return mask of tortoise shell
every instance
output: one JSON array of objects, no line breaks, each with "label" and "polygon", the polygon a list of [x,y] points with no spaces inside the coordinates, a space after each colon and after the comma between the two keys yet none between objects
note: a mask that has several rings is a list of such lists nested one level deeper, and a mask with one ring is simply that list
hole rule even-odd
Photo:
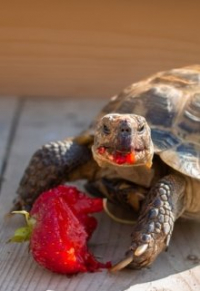
[{"label": "tortoise shell", "polygon": [[143,81],[133,84],[125,89],[117,96],[113,97],[109,103],[104,107],[97,119],[108,113],[132,113],[144,116],[151,128],[151,132],[156,154],[158,154],[164,162],[176,170],[193,178],[200,179],[200,64],[192,66],[158,73]]}]

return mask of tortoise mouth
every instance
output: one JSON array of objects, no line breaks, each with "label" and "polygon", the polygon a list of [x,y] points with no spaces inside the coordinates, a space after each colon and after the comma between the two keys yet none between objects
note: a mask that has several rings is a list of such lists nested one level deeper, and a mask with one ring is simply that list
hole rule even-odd
[{"label": "tortoise mouth", "polygon": [[109,147],[105,146],[100,146],[96,149],[96,153],[103,158],[112,163],[120,165],[126,164],[128,165],[132,165],[136,163],[138,154],[139,155],[143,155],[145,151],[145,148],[133,148],[128,151],[123,151]]}]

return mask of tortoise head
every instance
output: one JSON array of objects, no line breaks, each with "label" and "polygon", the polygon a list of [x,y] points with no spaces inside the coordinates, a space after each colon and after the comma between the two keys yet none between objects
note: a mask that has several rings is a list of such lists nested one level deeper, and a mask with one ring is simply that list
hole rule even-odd
[{"label": "tortoise head", "polygon": [[110,165],[125,167],[135,166],[140,165],[146,165],[147,167],[151,167],[153,155],[153,143],[151,137],[151,133],[150,128],[147,123],[145,118],[141,116],[133,114],[118,114],[112,113],[104,116],[100,119],[96,127],[94,138],[94,144],[92,148],[94,158],[101,167],[107,167]]}]

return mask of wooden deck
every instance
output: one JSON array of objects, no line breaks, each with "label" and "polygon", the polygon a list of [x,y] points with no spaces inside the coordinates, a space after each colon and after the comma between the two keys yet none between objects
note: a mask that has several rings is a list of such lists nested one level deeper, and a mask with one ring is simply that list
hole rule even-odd
[{"label": "wooden deck", "polygon": [[[43,269],[35,263],[28,252],[27,244],[10,244],[6,243],[17,227],[21,226],[23,221],[21,217],[15,217],[11,219],[4,217],[11,207],[17,186],[24,170],[33,152],[41,145],[49,141],[59,139],[76,134],[87,126],[104,101],[88,100],[78,100],[74,101],[69,99],[34,99],[6,98],[0,97],[0,163],[1,167],[0,226],[0,291],[51,291],[74,291],[120,291],[124,290],[131,291],[168,291],[172,290],[191,291],[200,291],[200,225],[194,222],[182,221],[177,222],[173,235],[170,247],[167,253],[163,253],[151,267],[140,271],[124,270],[115,274],[111,274],[106,271],[95,273],[80,274],[70,278],[66,276],[55,274]],[[129,245],[131,226],[122,225],[112,221],[104,214],[100,214],[99,219],[99,226],[91,241],[91,249],[100,260],[105,261],[109,260],[116,261],[124,252]]]}]

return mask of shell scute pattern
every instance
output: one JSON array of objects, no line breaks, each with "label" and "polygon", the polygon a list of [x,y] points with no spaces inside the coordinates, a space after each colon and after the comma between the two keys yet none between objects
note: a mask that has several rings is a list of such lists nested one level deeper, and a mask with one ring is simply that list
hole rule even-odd
[{"label": "shell scute pattern", "polygon": [[179,78],[187,82],[191,85],[200,83],[200,74],[197,70],[196,73],[193,69],[189,69],[185,68],[186,69],[176,69],[172,70],[172,72],[174,76]]},{"label": "shell scute pattern", "polygon": [[193,156],[196,157],[198,157],[198,152],[197,154],[196,146],[194,144],[190,143],[182,143],[184,144],[180,144],[179,147],[178,145],[176,149],[177,153],[181,154],[180,155],[184,153],[186,154],[184,155],[189,157],[189,158]]},{"label": "shell scute pattern", "polygon": [[169,131],[165,131],[161,129],[157,128],[152,128],[151,131],[152,138],[155,148],[155,152],[158,152],[166,150],[172,148],[174,148],[182,142],[178,137],[171,132]]},{"label": "shell scute pattern", "polygon": [[147,84],[144,83],[141,87],[139,91],[136,86],[136,90],[130,87],[131,92],[124,91],[123,94],[127,94],[125,99],[122,97],[118,99],[119,105],[114,109],[119,113],[132,113],[145,116],[149,124],[152,125],[170,128],[172,125],[177,114],[177,109],[182,100],[182,92],[172,86],[160,84],[152,86],[150,86],[148,82]]},{"label": "shell scute pattern", "polygon": [[171,149],[167,151],[163,151],[160,155],[164,162],[166,162],[168,165],[182,173],[187,175],[188,176],[193,177],[197,179],[200,179],[200,145],[198,145],[191,143],[183,143],[179,145],[174,149]]},{"label": "shell scute pattern", "polygon": [[198,141],[196,142],[200,143],[200,92],[197,92],[192,95],[186,104],[180,116],[179,120],[180,120],[178,125],[182,131],[186,133],[187,134],[186,139],[190,139],[190,135],[194,135],[195,134],[196,135],[192,137],[192,139]]},{"label": "shell scute pattern", "polygon": [[200,70],[198,66],[195,68],[190,68],[192,67],[187,68],[177,69],[172,69],[174,70],[159,73],[152,79],[152,83],[156,83],[171,84],[175,87],[177,88],[186,89],[194,86],[200,84]]},{"label": "shell scute pattern", "polygon": [[155,126],[164,127],[168,128],[172,126],[176,117],[177,113],[177,105],[180,103],[182,95],[181,91],[178,90],[170,86],[164,85],[158,85],[160,86],[150,88],[147,92],[145,92],[139,96],[139,98],[143,98],[144,105],[146,108],[146,113],[145,117],[149,123]]}]

